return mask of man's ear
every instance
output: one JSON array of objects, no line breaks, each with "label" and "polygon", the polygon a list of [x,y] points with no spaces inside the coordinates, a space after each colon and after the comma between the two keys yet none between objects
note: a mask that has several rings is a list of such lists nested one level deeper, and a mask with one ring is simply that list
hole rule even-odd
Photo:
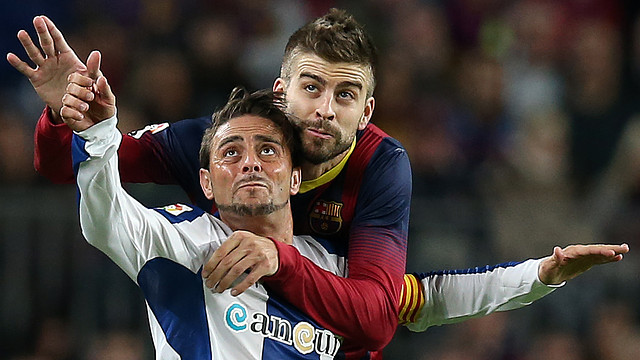
[{"label": "man's ear", "polygon": [[292,170],[291,180],[290,195],[296,195],[299,191],[302,179],[301,171],[301,167],[294,167]]},{"label": "man's ear", "polygon": [[362,130],[366,127],[370,120],[372,116],[375,106],[375,100],[372,96],[366,100],[366,101],[362,117],[361,118],[358,123],[358,130]]},{"label": "man's ear", "polygon": [[285,80],[279,77],[274,82],[272,91],[277,92],[284,93],[286,88],[286,84]]},{"label": "man's ear", "polygon": [[199,172],[199,176],[200,182],[201,187],[205,196],[208,200],[214,200],[213,187],[211,180],[211,175],[209,171],[209,170],[201,168]]}]

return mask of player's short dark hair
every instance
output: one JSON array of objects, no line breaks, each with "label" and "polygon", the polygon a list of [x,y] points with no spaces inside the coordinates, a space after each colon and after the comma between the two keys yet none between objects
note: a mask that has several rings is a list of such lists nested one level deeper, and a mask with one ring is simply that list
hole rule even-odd
[{"label": "player's short dark hair", "polygon": [[210,127],[206,129],[202,139],[199,156],[201,168],[208,169],[209,167],[212,141],[219,128],[230,120],[237,117],[245,115],[254,115],[272,121],[282,133],[285,143],[291,155],[293,166],[300,166],[300,145],[299,134],[295,129],[288,115],[284,110],[284,94],[279,92],[274,92],[270,90],[261,90],[251,93],[241,87],[236,87],[232,91],[228,101],[224,106],[216,111],[212,116],[212,123]]},{"label": "player's short dark hair", "polygon": [[303,26],[291,35],[286,46],[281,69],[281,77],[289,81],[291,75],[293,59],[299,54],[309,53],[314,54],[327,61],[333,63],[346,62],[370,67],[371,81],[367,90],[367,96],[372,96],[375,85],[377,58],[376,50],[372,40],[363,27],[347,11],[331,8],[328,13]]}]

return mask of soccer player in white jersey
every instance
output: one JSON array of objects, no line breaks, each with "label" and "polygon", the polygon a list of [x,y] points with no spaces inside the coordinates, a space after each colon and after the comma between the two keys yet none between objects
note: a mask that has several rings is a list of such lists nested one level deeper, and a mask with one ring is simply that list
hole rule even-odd
[{"label": "soccer player in white jersey", "polygon": [[[199,272],[207,259],[229,236],[242,237],[240,229],[271,237],[266,241],[280,241],[293,246],[302,254],[330,272],[344,277],[346,265],[342,259],[331,255],[310,237],[294,237],[289,198],[300,186],[300,169],[293,166],[294,132],[286,115],[279,108],[277,96],[268,91],[247,94],[243,89],[235,89],[226,105],[214,115],[213,123],[204,136],[202,149],[204,168],[199,172],[204,193],[218,204],[220,220],[202,210],[184,205],[173,205],[158,209],[147,209],[125,192],[120,183],[117,152],[122,134],[117,130],[115,99],[103,76],[93,88],[104,106],[97,112],[75,112],[70,103],[83,110],[83,105],[71,96],[66,96],[65,121],[76,132],[73,142],[73,156],[80,196],[80,223],[86,240],[105,253],[137,283],[144,293],[157,359],[332,359],[338,351],[341,339],[289,304],[275,297],[260,283],[234,298],[229,292],[217,293],[206,288]],[[277,255],[274,262],[270,256],[257,263],[273,275],[278,269]]]}]

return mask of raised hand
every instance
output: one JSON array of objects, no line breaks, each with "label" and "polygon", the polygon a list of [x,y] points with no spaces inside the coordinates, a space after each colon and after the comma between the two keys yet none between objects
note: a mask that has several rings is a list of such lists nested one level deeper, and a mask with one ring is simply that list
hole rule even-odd
[{"label": "raised hand", "polygon": [[54,121],[61,121],[59,115],[62,105],[62,98],[68,83],[68,76],[75,71],[85,75],[87,69],[67,43],[62,34],[51,20],[45,16],[37,16],[32,20],[38,35],[40,50],[34,43],[28,33],[24,30],[20,30],[17,35],[29,58],[37,66],[33,68],[13,53],[8,53],[6,58],[11,65],[28,78],[40,98],[51,108]]},{"label": "raised hand", "polygon": [[69,82],[66,88],[66,92],[62,98],[62,107],[60,113],[65,123],[74,131],[82,131],[101,121],[114,116],[116,112],[116,99],[105,77],[99,74],[101,55],[99,51],[93,51],[87,60],[87,76],[76,72],[69,75]]},{"label": "raised hand", "polygon": [[[274,275],[278,269],[279,261],[277,248],[272,240],[246,231],[236,231],[217,249],[203,268],[202,275],[207,286],[215,291],[222,292],[233,286],[231,293],[235,297],[242,293],[264,276]],[[248,271],[247,276],[243,275]]]},{"label": "raised hand", "polygon": [[544,284],[551,285],[561,284],[563,282],[572,279],[588,270],[595,265],[620,261],[629,250],[628,244],[616,245],[609,245],[599,244],[597,245],[571,245],[562,249],[559,247],[555,247],[552,255],[543,260],[539,267],[539,278]]}]

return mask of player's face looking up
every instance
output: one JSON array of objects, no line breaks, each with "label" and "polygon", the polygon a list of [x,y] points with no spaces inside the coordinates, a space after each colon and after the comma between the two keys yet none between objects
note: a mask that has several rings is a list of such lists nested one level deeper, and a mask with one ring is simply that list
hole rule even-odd
[{"label": "player's face looking up", "polygon": [[299,53],[294,57],[290,68],[291,72],[286,80],[281,78],[277,79],[274,85],[274,90],[286,93],[287,110],[291,113],[296,126],[300,132],[304,159],[313,164],[320,164],[330,161],[348,150],[354,139],[357,130],[365,127],[370,119],[374,108],[374,99],[368,95],[372,80],[371,70],[365,65],[349,63],[335,63],[329,62],[312,53]]},{"label": "player's face looking up", "polygon": [[241,215],[261,216],[270,214],[286,207],[290,196],[296,193],[300,178],[299,168],[293,169],[290,150],[286,145],[283,134],[272,121],[255,115],[243,115],[231,119],[218,128],[211,142],[209,169],[200,171],[204,178],[205,195],[209,192],[214,199],[222,216],[226,212]]}]

